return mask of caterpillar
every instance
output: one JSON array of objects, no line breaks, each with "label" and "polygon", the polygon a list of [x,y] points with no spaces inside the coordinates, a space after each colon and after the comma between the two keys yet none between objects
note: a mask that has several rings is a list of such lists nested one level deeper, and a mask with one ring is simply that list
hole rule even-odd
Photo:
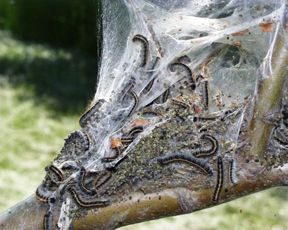
[{"label": "caterpillar", "polygon": [[165,103],[167,101],[170,94],[170,88],[169,88],[163,93],[162,98],[162,103]]},{"label": "caterpillar", "polygon": [[189,104],[186,103],[172,98],[172,103],[174,103],[174,104],[182,107],[186,109],[189,109],[190,108]]},{"label": "caterpillar", "polygon": [[208,86],[208,81],[204,81],[203,84],[202,91],[203,89],[203,106],[205,111],[207,111],[209,107],[209,101]]},{"label": "caterpillar", "polygon": [[129,118],[132,114],[133,114],[139,103],[139,99],[136,93],[131,89],[130,92],[130,94],[133,98],[134,99],[134,103],[128,115]]},{"label": "caterpillar", "polygon": [[83,167],[81,167],[80,172],[79,179],[79,183],[80,187],[83,191],[89,195],[93,195],[92,196],[96,194],[96,191],[93,189],[87,188],[85,183],[85,179],[87,175],[86,169]]},{"label": "caterpillar", "polygon": [[203,134],[200,138],[200,139],[205,140],[205,139],[209,141],[211,145],[211,147],[207,149],[200,149],[198,150],[194,153],[192,154],[196,157],[206,157],[214,155],[218,150],[219,146],[217,139],[211,135],[207,134]]},{"label": "caterpillar", "polygon": [[214,121],[218,118],[215,116],[196,116],[194,117],[193,118],[193,122],[210,121]]},{"label": "caterpillar", "polygon": [[168,155],[158,159],[158,162],[161,164],[168,164],[176,162],[186,163],[187,164],[192,165],[197,168],[199,169],[206,174],[211,176],[212,174],[213,176],[213,172],[210,166],[204,162],[198,159],[188,155],[180,153],[176,154],[170,155]]},{"label": "caterpillar", "polygon": [[129,132],[128,136],[131,137],[136,137],[134,136],[140,133],[143,132],[144,128],[143,126],[139,126],[132,128]]},{"label": "caterpillar", "polygon": [[52,213],[49,208],[48,210],[45,214],[43,220],[43,226],[44,230],[50,230],[54,229],[52,227],[53,220],[52,218],[53,218]]},{"label": "caterpillar", "polygon": [[92,106],[80,117],[79,122],[79,123],[82,128],[85,127],[85,126],[92,115],[99,111],[99,110],[104,103],[106,101],[103,99],[98,100],[93,106]]},{"label": "caterpillar", "polygon": [[71,186],[75,186],[75,182],[71,182],[71,181],[66,183],[61,187],[60,188],[60,194],[59,192],[61,198],[62,197],[63,197],[66,191],[68,191]]},{"label": "caterpillar", "polygon": [[59,181],[63,181],[64,179],[64,177],[62,171],[60,169],[53,165],[51,165],[49,166],[49,170],[50,170],[57,176],[58,180]]},{"label": "caterpillar", "polygon": [[102,158],[101,161],[104,163],[106,163],[114,160],[122,153],[121,148],[122,147],[117,147],[115,148],[114,148],[116,152],[113,156],[107,157]]},{"label": "caterpillar", "polygon": [[105,168],[106,169],[111,172],[113,172],[117,169],[118,165],[119,165],[129,156],[127,155],[122,155],[120,159],[116,161],[118,162],[111,164],[109,164],[104,166]]},{"label": "caterpillar", "polygon": [[121,137],[120,139],[122,144],[129,144],[133,142],[133,138],[129,137]]},{"label": "caterpillar", "polygon": [[235,165],[235,160],[233,159],[229,159],[228,166],[229,177],[230,183],[234,184],[233,185],[237,184],[237,179],[235,173],[236,166]]},{"label": "caterpillar", "polygon": [[155,103],[159,104],[160,103],[164,104],[168,99],[168,98],[170,94],[170,88],[168,88],[168,89],[163,92],[165,93],[163,93],[154,100],[149,104],[146,106],[149,106]]},{"label": "caterpillar", "polygon": [[186,55],[179,57],[177,61],[181,63],[186,64],[191,62],[191,59]]},{"label": "caterpillar", "polygon": [[93,180],[92,184],[95,189],[98,189],[108,181],[111,177],[112,176],[111,172],[107,171],[106,172],[105,170],[103,175],[99,175],[99,177],[97,177]]},{"label": "caterpillar", "polygon": [[61,153],[66,154],[71,154],[71,152],[76,154],[79,155],[88,150],[89,150],[90,146],[90,142],[88,136],[83,132],[79,130],[73,132],[65,139],[65,143],[64,146],[61,151]]},{"label": "caterpillar", "polygon": [[37,200],[42,203],[48,203],[49,199],[51,195],[51,193],[47,191],[44,191],[43,186],[43,184],[42,184],[38,186],[35,193],[36,197]]},{"label": "caterpillar", "polygon": [[176,63],[170,64],[170,69],[173,73],[175,71],[175,67],[178,66],[182,67],[186,72],[188,78],[190,78],[191,82],[191,84],[190,85],[192,90],[194,91],[196,88],[196,83],[195,83],[191,69],[186,65],[182,63],[178,62]]},{"label": "caterpillar", "polygon": [[196,81],[197,86],[199,86],[200,82],[200,81],[204,79],[203,75],[199,74],[198,76],[197,74]]},{"label": "caterpillar", "polygon": [[223,175],[223,161],[221,156],[220,155],[217,159],[217,168],[218,166],[217,175],[217,180],[215,189],[213,195],[213,202],[217,202],[219,199],[220,193],[222,189],[223,185],[224,176]]},{"label": "caterpillar", "polygon": [[153,86],[155,79],[154,77],[147,85],[144,89],[146,91],[144,92],[149,92]]},{"label": "caterpillar", "polygon": [[287,134],[286,134],[284,129],[279,127],[278,127],[274,129],[273,134],[274,139],[282,146],[283,146],[287,147],[288,143],[288,139]]},{"label": "caterpillar", "polygon": [[98,197],[92,197],[86,198],[79,196],[79,195],[74,188],[70,187],[68,190],[72,196],[73,198],[77,203],[79,205],[82,207],[87,208],[98,207],[102,207],[106,206],[110,204],[110,201],[108,200],[99,200]]},{"label": "caterpillar", "polygon": [[129,81],[125,83],[124,87],[123,85],[123,90],[121,90],[120,95],[120,101],[123,101],[127,95],[132,89],[134,86],[135,82],[135,78],[133,76],[130,80],[129,78]]},{"label": "caterpillar", "polygon": [[148,61],[149,46],[149,42],[148,42],[147,38],[142,35],[138,34],[136,34],[132,39],[133,42],[137,42],[138,41],[142,44],[143,50],[143,58],[141,62],[140,67],[145,67]]},{"label": "caterpillar", "polygon": [[74,161],[66,161],[62,163],[60,167],[62,171],[69,170],[78,170],[79,168],[76,162]]}]

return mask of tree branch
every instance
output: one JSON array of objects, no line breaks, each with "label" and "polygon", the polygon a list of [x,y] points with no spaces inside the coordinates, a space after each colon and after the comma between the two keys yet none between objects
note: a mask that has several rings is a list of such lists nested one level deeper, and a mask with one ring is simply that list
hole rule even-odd
[{"label": "tree branch", "polygon": [[267,68],[267,65],[271,65],[271,73],[267,76],[261,76],[258,82],[257,94],[255,95],[255,99],[256,103],[254,109],[254,114],[252,119],[250,122],[250,139],[251,147],[250,156],[258,155],[259,157],[265,153],[273,124],[263,122],[263,118],[269,114],[274,113],[279,113],[281,100],[282,99],[283,89],[284,84],[287,77],[288,54],[287,45],[287,17],[283,17],[283,21],[282,23],[285,27],[281,31],[278,27],[278,33],[271,50],[271,59],[268,57],[265,62],[262,73],[264,73],[264,68]]}]

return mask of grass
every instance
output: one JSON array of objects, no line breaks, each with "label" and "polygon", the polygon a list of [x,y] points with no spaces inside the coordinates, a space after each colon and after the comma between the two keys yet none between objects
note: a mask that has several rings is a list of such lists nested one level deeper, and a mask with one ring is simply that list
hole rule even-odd
[{"label": "grass", "polygon": [[[68,133],[78,128],[78,121],[79,115],[93,95],[97,75],[96,68],[96,62],[93,58],[82,55],[76,51],[57,49],[43,45],[24,43],[12,37],[9,33],[0,31],[0,141],[0,211],[2,211],[33,193],[44,176],[44,167],[57,155],[63,144],[63,140]],[[276,188],[245,197],[232,202],[191,214],[157,220],[121,228],[123,230],[130,230],[177,229],[181,230],[190,229],[204,230],[221,229],[252,229],[275,230],[288,229],[288,193],[286,188]]]},{"label": "grass", "polygon": [[78,128],[78,118],[88,102],[89,98],[93,97],[97,73],[97,62],[92,57],[85,57],[75,51],[71,51],[59,49],[53,49],[44,45],[24,43],[13,38],[9,33],[1,31],[0,36],[0,134],[1,141],[0,150],[0,195],[0,209],[3,210],[34,192],[44,175],[44,168],[57,154],[61,148],[68,133]]}]

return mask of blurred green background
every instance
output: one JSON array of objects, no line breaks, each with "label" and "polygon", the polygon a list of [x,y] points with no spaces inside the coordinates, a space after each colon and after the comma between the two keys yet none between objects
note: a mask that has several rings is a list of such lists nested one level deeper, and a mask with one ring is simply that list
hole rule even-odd
[{"label": "blurred green background", "polygon": [[[98,61],[97,48],[97,35],[99,31],[97,24],[97,0],[0,0],[0,141],[0,212],[33,193],[44,176],[44,168],[57,154],[61,148],[68,133],[78,128],[78,118],[94,95],[96,82]],[[288,229],[288,188],[276,188],[242,198],[232,202],[192,214],[168,218],[126,227],[121,230],[184,229],[271,229],[275,230]]]}]

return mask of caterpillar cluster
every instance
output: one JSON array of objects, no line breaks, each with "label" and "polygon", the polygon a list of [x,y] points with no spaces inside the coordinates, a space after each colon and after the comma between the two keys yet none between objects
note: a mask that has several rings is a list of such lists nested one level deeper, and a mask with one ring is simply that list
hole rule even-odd
[{"label": "caterpillar cluster", "polygon": [[[141,46],[138,65],[136,71],[143,71],[149,78],[140,90],[133,75],[127,83],[117,96],[117,105],[129,104],[120,115],[124,117],[121,121],[121,128],[126,120],[136,116],[151,116],[158,119],[167,118],[175,118],[185,121],[189,114],[193,114],[193,123],[203,123],[218,120],[218,117],[209,116],[209,81],[201,75],[195,76],[188,64],[192,61],[186,56],[180,57],[170,63],[167,67],[168,73],[174,76],[178,76],[180,80],[172,85],[163,85],[166,87],[160,95],[148,104],[141,107],[141,100],[154,91],[153,85],[158,83],[158,77],[153,74],[161,63],[161,59],[165,53],[161,53],[161,58],[157,56],[150,63],[151,50],[151,46],[148,39],[143,35],[137,34],[132,38],[132,42]],[[62,149],[60,155],[57,159],[61,164],[52,164],[46,168],[47,174],[44,181],[36,190],[36,196],[39,202],[43,203],[47,203],[51,206],[58,199],[62,199],[65,195],[69,195],[77,205],[83,208],[94,208],[106,206],[110,204],[110,200],[104,198],[99,195],[99,191],[104,187],[113,176],[113,170],[106,168],[98,172],[90,171],[82,165],[88,162],[84,155],[90,156],[92,151],[90,151],[96,141],[93,135],[88,134],[89,127],[96,118],[101,118],[100,114],[109,115],[104,105],[108,105],[108,101],[100,99],[93,104],[80,118],[79,123],[82,129],[74,132],[68,136]],[[213,201],[218,201],[223,185],[223,180],[224,170],[222,157],[218,155],[219,145],[216,135],[209,134],[204,128],[199,131],[200,141],[200,147],[191,149],[190,153],[184,153],[180,152],[159,157],[157,157],[158,163],[164,166],[174,163],[186,164],[193,167],[201,173],[207,176],[212,177],[215,173],[209,161],[217,156],[217,177],[215,189],[213,196]],[[137,125],[132,128],[121,136],[113,139],[113,145],[111,147],[115,152],[113,156],[105,157],[101,156],[101,163],[112,162],[120,157],[119,164],[126,159],[120,156],[126,148],[133,142],[138,135],[144,131],[145,126],[141,125]],[[50,207],[45,216],[43,221],[44,229],[52,229],[52,211]],[[232,183],[237,183],[233,176],[233,170],[235,170],[235,162],[230,161],[229,167],[229,177]],[[73,172],[77,176],[67,181]],[[60,193],[55,192],[60,189]],[[189,99],[188,94],[192,96]],[[92,127],[96,130],[97,127]]]},{"label": "caterpillar cluster", "polygon": [[[44,203],[49,204],[49,206],[43,220],[43,229],[48,230],[55,229],[53,225],[53,212],[52,208],[54,204],[57,200],[61,201],[64,195],[67,191],[78,206],[84,208],[93,208],[102,207],[106,206],[110,204],[110,200],[102,198],[99,194],[98,191],[110,180],[112,172],[105,170],[98,172],[89,172],[82,166],[78,175],[73,182],[64,184],[65,176],[62,170],[54,165],[50,165],[47,169],[47,174],[46,178],[42,184],[38,187],[35,193],[37,199],[40,203]],[[57,174],[57,178],[65,185],[61,188],[60,195],[57,195],[56,191],[60,187],[54,187],[49,183],[56,183],[51,181],[51,177],[50,174]]]},{"label": "caterpillar cluster", "polygon": [[[55,229],[52,223],[53,221],[52,217],[53,211],[51,207],[53,206],[55,202],[63,200],[64,196],[68,192],[78,206],[86,208],[99,207],[107,206],[109,203],[109,199],[100,199],[97,191],[103,187],[108,182],[111,177],[111,171],[105,170],[98,172],[87,172],[85,168],[78,163],[77,159],[73,160],[68,158],[72,156],[79,157],[80,153],[82,154],[89,150],[90,146],[88,135],[83,131],[77,130],[69,135],[65,142],[60,155],[55,159],[65,161],[61,164],[53,163],[45,168],[46,172],[46,175],[43,181],[36,190],[35,195],[38,202],[48,204],[49,206],[43,220],[43,228],[46,230]],[[78,172],[78,176],[71,181],[71,175]],[[131,135],[136,135],[137,131],[132,131]]]}]

